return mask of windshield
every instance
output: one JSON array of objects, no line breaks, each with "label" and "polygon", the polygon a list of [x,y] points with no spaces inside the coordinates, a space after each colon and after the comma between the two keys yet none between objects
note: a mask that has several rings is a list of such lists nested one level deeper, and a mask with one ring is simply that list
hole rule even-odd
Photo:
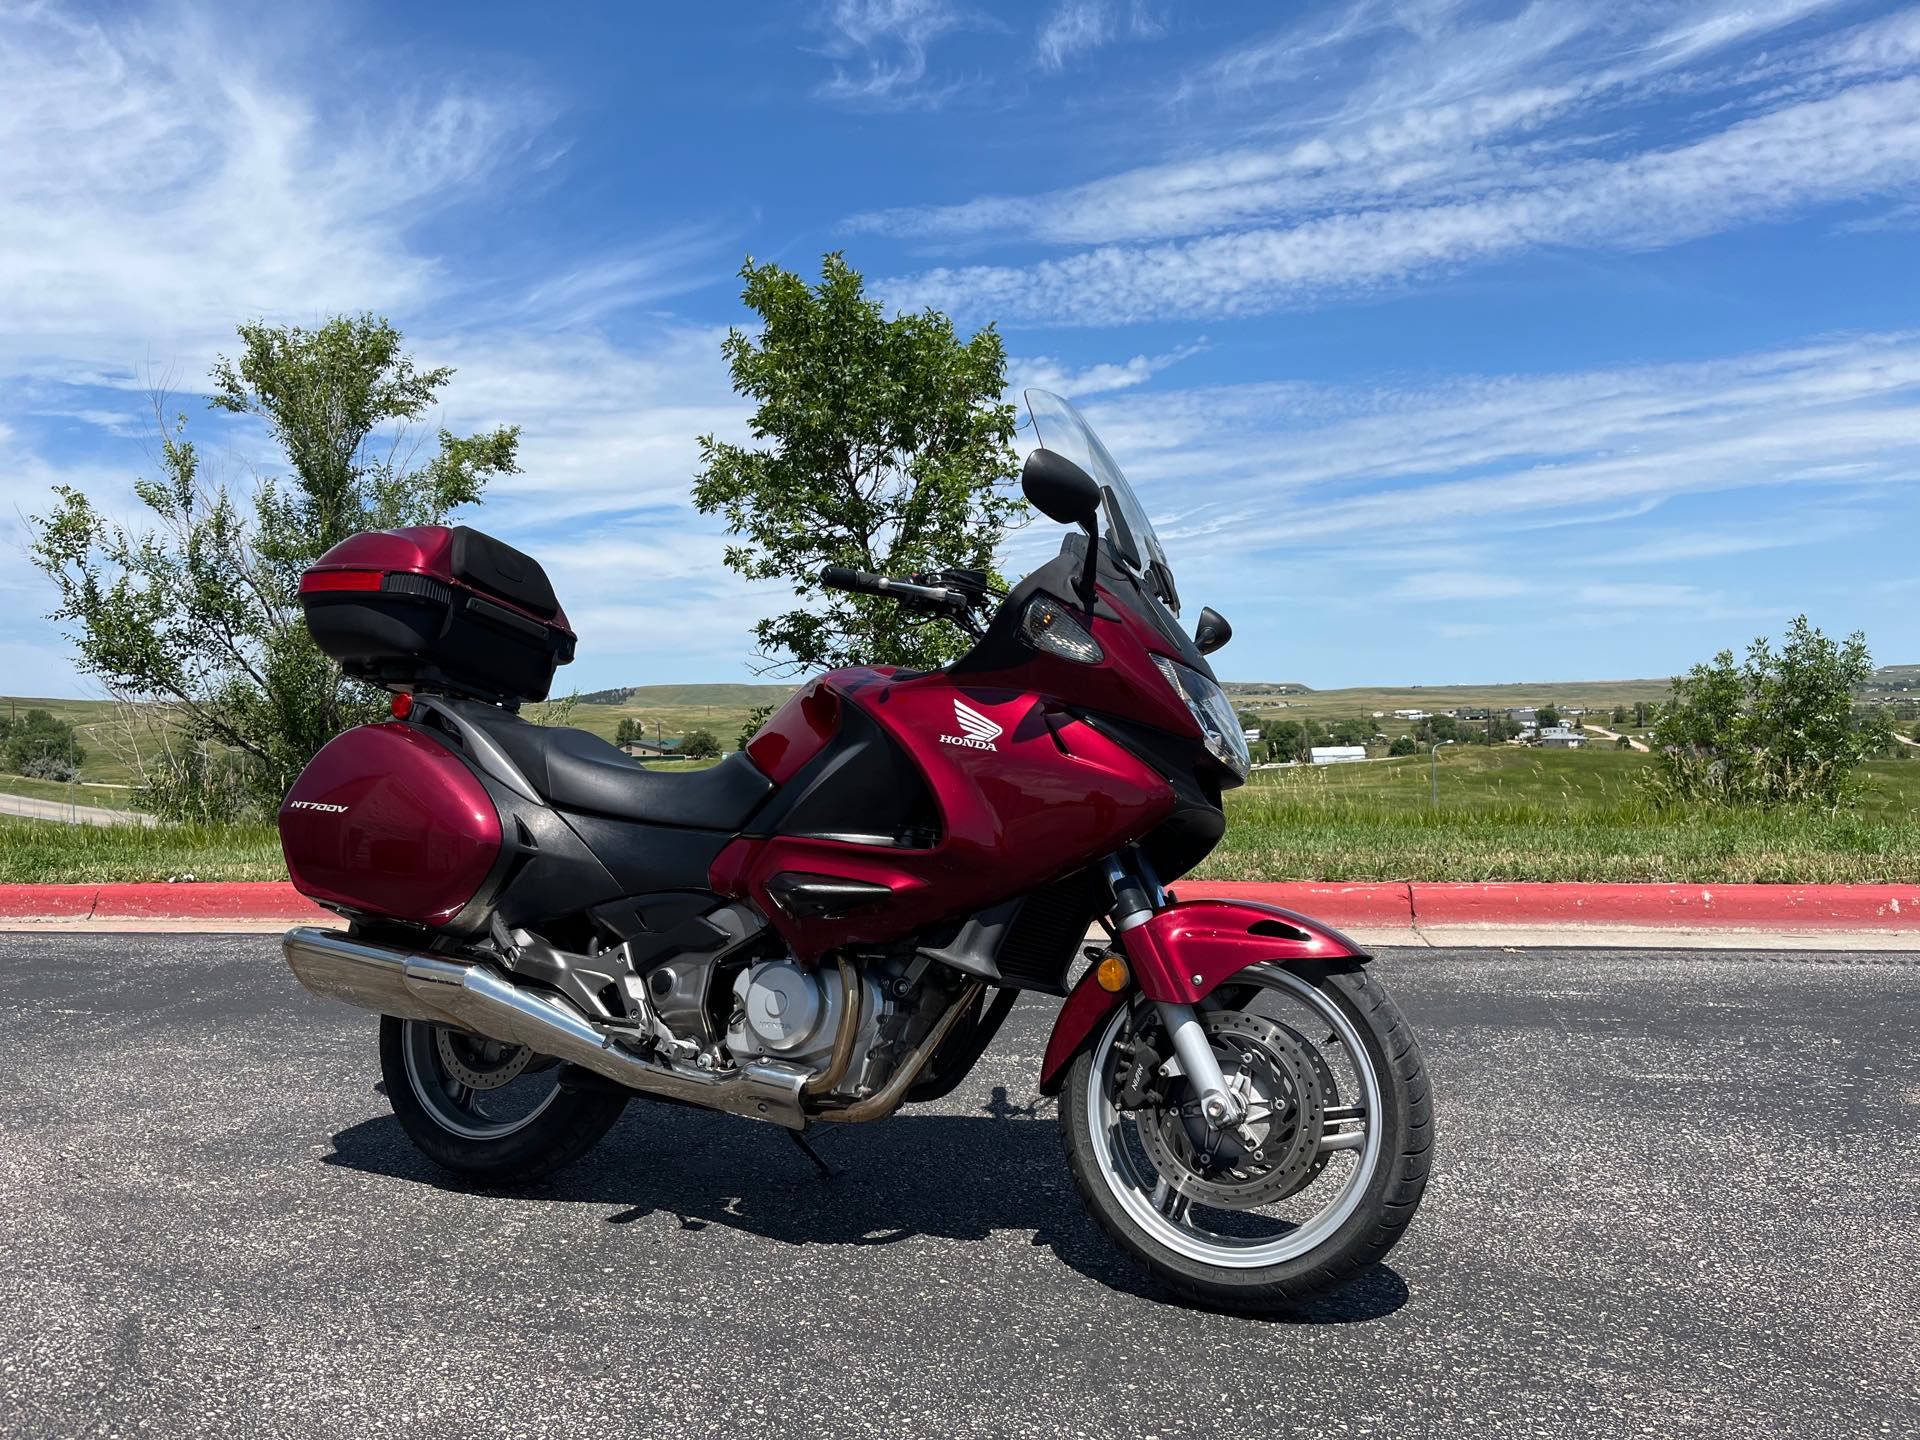
[{"label": "windshield", "polygon": [[1024,393],[1040,446],[1075,462],[1102,486],[1109,539],[1116,555],[1177,615],[1180,607],[1173,574],[1160,541],[1135,492],[1093,429],[1069,401],[1051,392],[1031,388]]}]

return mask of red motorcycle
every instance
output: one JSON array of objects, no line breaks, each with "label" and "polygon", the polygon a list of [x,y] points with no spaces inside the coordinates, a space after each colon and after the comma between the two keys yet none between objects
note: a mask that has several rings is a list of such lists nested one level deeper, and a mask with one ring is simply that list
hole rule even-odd
[{"label": "red motorcycle", "polygon": [[1177,899],[1164,888],[1212,850],[1224,831],[1222,797],[1250,768],[1240,724],[1205,660],[1231,633],[1210,608],[1185,635],[1171,565],[1131,487],[1081,416],[1055,395],[1028,393],[1040,441],[1022,476],[1036,509],[1085,531],[1004,596],[978,571],[938,571],[900,579],[829,567],[822,584],[886,599],[969,630],[973,648],[946,669],[852,668],[821,675],[799,690],[738,753],[705,770],[651,772],[587,731],[529,724],[517,704],[544,698],[575,640],[544,573],[530,558],[468,528],[363,533],[329,551],[301,581],[310,632],[347,672],[393,691],[392,720],[337,736],[301,774],[279,816],[294,884],[350,921],[346,932],[301,927],[285,937],[286,960],[308,990],[379,1012],[384,1088],[407,1135],[438,1164],[487,1184],[523,1183],[574,1160],[601,1138],[636,1093],[787,1126],[870,1122],[949,1093],[969,1074],[1023,991],[1064,997],[1039,1073],[1039,1091],[1057,1096],[1067,1163],[1092,1215],[1121,1248],[1183,1295],[1236,1310],[1278,1310],[1344,1286],[1400,1238],[1424,1191],[1432,1133],[1428,1086],[1416,1040],[1351,940],[1301,914],[1253,903]]}]

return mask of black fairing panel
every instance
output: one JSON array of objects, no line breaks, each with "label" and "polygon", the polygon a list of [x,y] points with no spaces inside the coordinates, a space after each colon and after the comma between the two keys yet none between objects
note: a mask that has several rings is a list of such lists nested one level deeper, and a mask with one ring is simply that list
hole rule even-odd
[{"label": "black fairing panel", "polygon": [[916,765],[883,729],[855,704],[841,705],[839,727],[833,739],[782,787],[744,833],[756,836],[781,835],[929,849],[939,841],[939,817],[932,796]]}]

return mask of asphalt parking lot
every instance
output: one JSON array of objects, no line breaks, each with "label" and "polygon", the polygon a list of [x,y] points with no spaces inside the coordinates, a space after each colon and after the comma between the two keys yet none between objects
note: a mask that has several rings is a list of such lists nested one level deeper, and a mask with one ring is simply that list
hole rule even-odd
[{"label": "asphalt parking lot", "polygon": [[1423,1035],[1436,1088],[1441,1158],[1415,1231],[1368,1280],[1321,1310],[1285,1323],[1183,1310],[1134,1273],[1085,1217],[1063,1168],[1051,1106],[1029,1107],[1051,1007],[1025,1002],[973,1080],[944,1103],[817,1138],[841,1176],[824,1182],[778,1130],[639,1101],[588,1160],[529,1193],[463,1191],[411,1151],[377,1091],[372,1019],[301,993],[266,936],[0,936],[0,1432],[8,1436],[434,1436],[1487,1435],[1916,1435],[1920,1424],[1920,1071],[1914,1066],[1920,955],[1388,953],[1378,966]]}]

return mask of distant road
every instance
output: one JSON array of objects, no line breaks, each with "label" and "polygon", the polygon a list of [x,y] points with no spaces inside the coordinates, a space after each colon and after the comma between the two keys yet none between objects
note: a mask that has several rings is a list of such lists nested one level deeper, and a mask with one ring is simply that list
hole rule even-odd
[{"label": "distant road", "polygon": [[[1618,740],[1622,738],[1619,733],[1597,725],[1583,722],[1582,728],[1607,739]],[[1642,742],[1629,738],[1627,742],[1632,751],[1649,752],[1649,746]]]},{"label": "distant road", "polygon": [[156,823],[154,816],[141,812],[119,810],[83,805],[73,805],[39,798],[0,793],[0,814],[83,825],[108,826],[132,824],[149,825]]}]

